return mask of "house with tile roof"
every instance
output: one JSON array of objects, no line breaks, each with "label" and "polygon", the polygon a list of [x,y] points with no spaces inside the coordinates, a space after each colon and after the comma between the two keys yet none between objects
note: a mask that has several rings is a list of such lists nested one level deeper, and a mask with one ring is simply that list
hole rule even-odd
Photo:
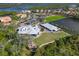
[{"label": "house with tile roof", "polygon": [[2,16],[4,17],[0,17],[0,22],[4,24],[5,25],[9,25],[11,23],[12,19],[10,16]]}]

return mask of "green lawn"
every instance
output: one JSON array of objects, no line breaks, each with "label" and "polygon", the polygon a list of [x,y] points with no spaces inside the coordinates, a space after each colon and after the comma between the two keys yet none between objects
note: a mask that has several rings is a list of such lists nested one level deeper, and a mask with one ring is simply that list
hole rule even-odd
[{"label": "green lawn", "polygon": [[49,16],[44,19],[44,22],[50,22],[59,20],[66,17],[62,16],[59,16],[57,15],[55,16]]},{"label": "green lawn", "polygon": [[57,39],[70,35],[70,34],[67,33],[63,31],[59,31],[61,32],[51,33],[45,33],[41,34],[41,36],[35,39],[34,40],[34,41],[38,46],[45,43],[50,42]]}]

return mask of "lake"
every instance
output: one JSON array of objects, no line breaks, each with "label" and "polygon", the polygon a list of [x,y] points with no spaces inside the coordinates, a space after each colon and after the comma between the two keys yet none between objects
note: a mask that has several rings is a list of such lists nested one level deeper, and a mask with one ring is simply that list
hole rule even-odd
[{"label": "lake", "polygon": [[17,7],[16,5],[8,8],[0,7],[0,11],[19,11],[28,9],[33,7],[40,6],[46,6],[50,4],[44,3],[46,4],[38,3],[27,3],[25,4],[19,4]]},{"label": "lake", "polygon": [[[19,11],[28,9],[33,7],[40,6],[46,6],[50,5],[54,7],[59,8],[58,6],[59,6],[63,7],[61,8],[73,5],[79,5],[79,4],[75,3],[77,4],[73,3],[65,3],[67,4],[61,3],[0,3],[0,11]],[[9,6],[11,7],[8,7]],[[5,9],[5,7],[6,7],[6,8]]]},{"label": "lake", "polygon": [[54,22],[51,22],[51,24],[55,25],[61,28],[65,31],[71,34],[79,34],[79,21],[77,21],[74,19],[68,18],[64,18],[66,19],[62,19]]}]

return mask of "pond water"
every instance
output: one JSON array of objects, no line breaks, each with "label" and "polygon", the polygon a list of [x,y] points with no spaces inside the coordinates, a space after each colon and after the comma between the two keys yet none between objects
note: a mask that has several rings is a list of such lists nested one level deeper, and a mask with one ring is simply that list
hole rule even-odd
[{"label": "pond water", "polygon": [[63,19],[53,22],[50,23],[53,24],[65,30],[70,33],[75,34],[79,34],[79,21],[74,21],[75,19],[74,19],[67,18]]},{"label": "pond water", "polygon": [[[0,11],[21,11],[21,10],[29,9],[29,8],[36,7],[36,6],[48,6],[48,5],[52,5],[53,6],[55,5],[57,9],[58,6],[62,6],[63,5],[65,7],[66,6],[78,5],[78,4],[74,4],[73,2],[72,4],[66,3],[66,4],[62,3],[61,4],[60,3],[59,4],[58,3],[16,3],[16,4],[15,3],[2,3],[2,4],[0,3]],[[7,6],[8,4],[10,7]],[[4,6],[6,6],[4,7]],[[5,8],[6,7],[6,8]]]},{"label": "pond water", "polygon": [[8,8],[2,8],[1,6],[0,11],[19,11],[24,10],[37,6],[47,6],[48,4],[47,3],[45,4],[37,3],[39,4],[35,3],[34,4],[32,3],[27,3],[25,4],[21,4],[17,6],[13,6]]}]

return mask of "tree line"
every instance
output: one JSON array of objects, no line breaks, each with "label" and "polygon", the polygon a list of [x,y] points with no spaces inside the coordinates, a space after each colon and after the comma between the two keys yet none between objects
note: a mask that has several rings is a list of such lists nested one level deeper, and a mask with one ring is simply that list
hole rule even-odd
[{"label": "tree line", "polygon": [[41,48],[38,48],[35,54],[35,55],[42,56],[78,56],[79,55],[78,51],[79,53],[79,38],[76,34],[75,36],[73,35],[74,36],[69,36],[62,38],[61,38],[58,40],[57,40],[53,43],[47,45]]}]

